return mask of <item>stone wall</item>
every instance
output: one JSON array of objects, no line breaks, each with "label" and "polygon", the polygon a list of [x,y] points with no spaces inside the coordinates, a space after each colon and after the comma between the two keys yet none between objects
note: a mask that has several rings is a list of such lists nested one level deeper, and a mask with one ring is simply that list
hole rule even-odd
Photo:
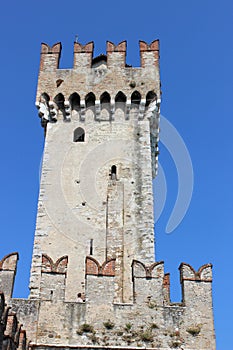
[{"label": "stone wall", "polygon": [[0,291],[0,350],[26,350],[27,341],[26,336],[26,331],[22,329],[22,324],[18,320],[16,313],[12,311],[10,307],[5,303],[5,298],[4,294]]},{"label": "stone wall", "polygon": [[28,349],[44,350],[49,349],[137,349],[141,348],[163,350],[176,349],[191,350],[215,350],[215,342],[212,305],[212,266],[208,264],[195,271],[189,264],[180,264],[180,275],[182,298],[181,303],[170,303],[170,275],[165,273],[163,262],[155,262],[152,179],[157,174],[158,158],[160,89],[159,64],[159,43],[157,39],[150,44],[140,41],[141,67],[135,68],[126,64],[126,41],[116,45],[107,41],[107,54],[93,58],[94,42],[83,45],[76,42],[74,46],[74,65],[72,69],[58,69],[61,52],[61,43],[50,46],[42,43],[40,68],[36,102],[46,138],[44,152],[30,282],[30,299],[13,299],[12,293],[18,257],[17,253],[9,254],[0,261],[0,285],[11,308],[5,306],[4,298],[1,293],[0,318],[0,343],[3,349],[26,349],[26,336],[20,324],[27,330]]},{"label": "stone wall", "polygon": [[[107,347],[112,348],[116,347],[149,348],[167,350],[175,348],[190,350],[215,350],[215,343],[212,306],[211,284],[212,280],[212,266],[208,264],[195,271],[190,265],[182,263],[180,267],[180,275],[182,294],[182,301],[178,303],[171,303],[169,297],[170,292],[169,287],[168,275],[164,273],[163,261],[147,265],[139,261],[132,261],[133,303],[120,303],[115,301],[116,296],[115,283],[115,265],[113,260],[102,264],[88,256],[86,264],[85,302],[68,302],[56,299],[50,300],[31,300],[11,299],[11,308],[26,329],[31,348],[45,349],[56,348],[78,348],[95,346],[101,349]],[[53,281],[54,275],[50,274]]]}]

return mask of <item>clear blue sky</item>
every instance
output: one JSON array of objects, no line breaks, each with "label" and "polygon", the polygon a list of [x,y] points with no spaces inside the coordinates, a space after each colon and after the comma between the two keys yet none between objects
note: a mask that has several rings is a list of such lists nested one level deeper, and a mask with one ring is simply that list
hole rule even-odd
[{"label": "clear blue sky", "polygon": [[0,62],[1,72],[1,165],[0,180],[1,194],[0,199],[1,257],[13,251],[18,251],[20,255],[14,296],[27,297],[29,274],[35,224],[39,179],[39,167],[43,146],[43,131],[34,105],[40,52],[40,43],[45,42],[51,45],[61,40],[63,47],[61,68],[70,68],[72,64],[73,42],[77,33],[81,43],[95,41],[95,55],[105,52],[105,41],[109,40],[116,43],[126,39],[128,43],[127,63],[135,66],[139,65],[138,40],[151,41],[159,37],[161,46],[161,74],[163,97],[161,112],[175,127],[185,142],[192,160],[194,171],[194,189],[191,204],[187,213],[181,224],[170,234],[165,234],[165,228],[176,198],[177,190],[177,175],[173,160],[165,147],[161,145],[160,160],[166,176],[168,191],[165,208],[156,226],[157,260],[165,260],[166,271],[172,273],[172,301],[180,301],[180,292],[178,267],[181,262],[187,262],[197,269],[204,264],[212,261],[214,278],[213,287],[214,314],[218,349],[227,350],[232,349],[233,313],[232,251],[233,241],[233,204],[232,135],[233,49],[232,40],[233,26],[232,22],[233,4],[231,0],[203,0],[123,1],[111,2],[107,0],[83,2],[75,0],[59,1],[50,0],[44,1],[15,0],[2,3],[0,16],[1,50]]}]

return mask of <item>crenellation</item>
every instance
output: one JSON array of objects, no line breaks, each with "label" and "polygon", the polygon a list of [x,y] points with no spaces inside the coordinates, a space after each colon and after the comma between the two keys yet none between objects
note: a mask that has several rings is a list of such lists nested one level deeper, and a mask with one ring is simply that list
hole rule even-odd
[{"label": "crenellation", "polygon": [[[6,295],[0,294],[0,348],[25,350],[27,345],[28,350],[109,349],[144,349],[167,350],[175,348],[189,350],[215,350],[215,342],[212,306],[212,264],[205,264],[196,271],[189,264],[183,263],[179,266],[182,300],[178,304],[170,301],[170,275],[164,271],[164,261],[155,261],[154,213],[152,179],[157,176],[159,148],[160,103],[159,40],[154,40],[149,44],[143,41],[139,41],[141,66],[137,68],[129,66],[126,62],[126,40],[117,44],[107,41],[107,53],[93,58],[94,42],[84,44],[74,42],[74,65],[72,69],[59,69],[61,44],[50,45],[42,44],[36,104],[41,123],[45,130],[45,141],[30,280],[30,294],[28,299],[11,298],[18,257],[17,253],[9,254],[0,261],[0,286]],[[22,327],[22,323],[27,332],[27,337]],[[9,306],[5,307],[5,298]]]},{"label": "crenellation", "polygon": [[126,48],[127,44],[126,41],[123,41],[118,44],[119,45],[114,45],[112,42],[108,41],[107,42],[107,64],[108,68],[113,67],[117,67],[120,69],[125,67],[126,65]]},{"label": "crenellation", "polygon": [[0,260],[0,290],[4,293],[6,301],[7,301],[12,297],[13,291],[14,282],[16,273],[18,258],[18,253],[13,253],[9,254],[4,257]]},{"label": "crenellation", "polygon": [[55,44],[51,47],[48,45],[44,43],[42,43],[41,46],[41,53],[40,68],[40,72],[42,71],[46,72],[50,71],[54,71],[59,68],[59,64],[62,47],[60,42]]},{"label": "crenellation", "polygon": [[81,67],[84,68],[91,68],[92,64],[93,54],[94,47],[94,43],[93,42],[89,42],[89,43],[85,45],[81,45],[80,43],[76,42],[74,44],[74,58],[73,69],[76,69]]},{"label": "crenellation", "polygon": [[150,44],[148,44],[144,41],[139,41],[140,49],[141,67],[148,68],[154,65],[158,67],[159,65],[159,40],[155,40]]}]

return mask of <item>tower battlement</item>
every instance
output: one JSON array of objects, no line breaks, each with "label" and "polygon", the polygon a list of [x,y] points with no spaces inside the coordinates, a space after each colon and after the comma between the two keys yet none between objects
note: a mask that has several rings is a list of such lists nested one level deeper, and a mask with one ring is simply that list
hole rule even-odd
[{"label": "tower battlement", "polygon": [[17,253],[10,254],[0,261],[0,285],[13,311],[27,330],[29,349],[45,350],[50,349],[113,349],[142,349],[168,350],[174,348],[189,350],[215,350],[215,344],[212,307],[212,265],[207,263],[196,271],[189,265],[184,263],[180,264],[180,276],[182,299],[178,304],[170,301],[170,275],[164,272],[164,263],[155,261],[154,202],[152,180],[157,175],[160,110],[159,40],[155,40],[149,44],[141,40],[139,44],[141,67],[131,67],[126,62],[126,40],[116,44],[108,41],[105,53],[93,58],[94,42],[84,44],[74,42],[74,63],[72,69],[60,69],[59,64],[62,48],[60,43],[52,45],[42,44],[36,103],[45,133],[45,141],[30,280],[30,294],[28,299],[11,298],[18,257]]},{"label": "tower battlement", "polygon": [[84,115],[84,110],[94,106],[97,112],[101,110],[101,104],[110,105],[111,115],[114,119],[115,108],[121,103],[128,112],[133,107],[138,107],[140,111],[139,115],[142,119],[150,102],[155,101],[155,108],[159,109],[160,101],[159,52],[159,41],[155,40],[150,45],[140,40],[140,47],[141,67],[137,68],[133,68],[125,63],[126,53],[126,40],[116,45],[111,42],[107,41],[107,55],[102,54],[97,57],[93,58],[94,42],[83,45],[77,42],[74,43],[74,64],[72,69],[59,69],[59,63],[61,52],[61,43],[55,44],[51,47],[43,43],[41,49],[40,71],[39,76],[36,103],[40,111],[40,116],[45,117],[44,108],[41,104],[45,103],[53,116],[60,109],[65,119],[69,120],[72,109],[76,111],[81,110]]},{"label": "tower battlement", "polygon": [[[133,289],[133,297],[131,302],[123,303],[115,300],[117,294],[116,285],[116,269],[115,258],[101,263],[91,256],[86,256],[85,281],[85,290],[83,294],[83,301],[69,302],[65,301],[66,276],[68,257],[60,257],[55,263],[50,256],[42,256],[42,277],[40,301],[36,300],[29,300],[11,299],[10,302],[13,309],[19,316],[24,325],[31,340],[31,348],[35,347],[33,320],[37,319],[37,343],[43,345],[48,344],[58,347],[61,338],[69,339],[69,345],[73,346],[77,344],[88,347],[97,346],[101,348],[107,346],[126,346],[137,347],[144,346],[157,349],[168,349],[185,345],[189,349],[213,349],[214,343],[214,338],[210,341],[213,330],[212,313],[212,297],[211,293],[212,275],[212,264],[202,265],[196,272],[189,264],[184,263],[180,265],[180,278],[182,294],[181,302],[170,302],[170,285],[169,274],[164,273],[164,265],[163,261],[146,265],[140,261],[134,260],[131,265]],[[7,327],[5,327],[5,336],[12,333],[11,328],[16,319],[15,313],[10,312],[7,318]],[[30,315],[24,311],[22,310],[31,310]],[[25,337],[25,331],[20,335]],[[60,318],[57,318],[58,309]],[[56,327],[53,325],[56,318]],[[18,326],[19,333],[22,327]]]}]

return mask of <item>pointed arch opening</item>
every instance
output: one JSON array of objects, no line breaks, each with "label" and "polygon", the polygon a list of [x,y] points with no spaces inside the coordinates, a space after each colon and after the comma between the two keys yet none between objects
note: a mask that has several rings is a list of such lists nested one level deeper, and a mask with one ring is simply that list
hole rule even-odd
[{"label": "pointed arch opening", "polygon": [[146,107],[148,107],[150,103],[156,100],[157,98],[157,96],[155,92],[153,91],[149,91],[146,96]]},{"label": "pointed arch opening", "polygon": [[79,93],[78,95],[75,91],[75,93],[71,94],[69,98],[69,101],[71,106],[71,110],[73,110],[77,112],[80,111],[80,98]]},{"label": "pointed arch opening", "polygon": [[83,128],[79,127],[74,130],[73,138],[73,142],[84,142],[85,140],[85,132]]},{"label": "pointed arch opening", "polygon": [[48,103],[50,99],[49,95],[45,92],[43,93],[42,93],[40,98],[40,102],[48,104]]},{"label": "pointed arch opening", "polygon": [[100,103],[103,104],[110,103],[111,98],[109,93],[105,91],[100,97]]},{"label": "pointed arch opening", "polygon": [[127,98],[126,99],[126,95],[121,91],[119,91],[116,96],[115,99],[115,103],[125,103]]},{"label": "pointed arch opening", "polygon": [[138,108],[141,101],[141,95],[138,91],[134,91],[131,96],[131,103],[133,106],[134,107]]},{"label": "pointed arch opening", "polygon": [[111,99],[110,95],[106,90],[100,97],[101,114],[101,119],[104,120],[108,120],[110,117],[110,103]]},{"label": "pointed arch opening", "polygon": [[94,108],[95,106],[95,102],[96,98],[94,94],[91,92],[87,94],[85,98],[86,109],[87,108]]},{"label": "pointed arch opening", "polygon": [[54,101],[56,104],[59,110],[60,108],[61,112],[65,107],[64,108],[64,103],[65,99],[63,94],[59,93],[59,94],[55,96]]},{"label": "pointed arch opening", "polygon": [[66,116],[65,105],[64,106],[65,99],[63,94],[59,93],[59,94],[55,96],[54,101],[56,103],[58,110],[60,110],[62,114],[64,122],[66,120]]}]

